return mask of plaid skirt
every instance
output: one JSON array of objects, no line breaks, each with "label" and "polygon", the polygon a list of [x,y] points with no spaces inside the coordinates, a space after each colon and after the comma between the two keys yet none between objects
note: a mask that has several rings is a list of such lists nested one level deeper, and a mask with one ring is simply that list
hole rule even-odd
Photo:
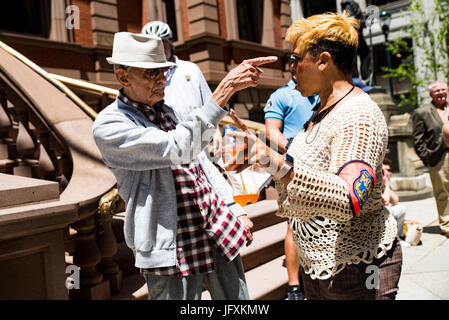
[{"label": "plaid skirt", "polygon": [[337,275],[325,280],[316,279],[312,280],[309,275],[305,274],[303,268],[299,267],[306,298],[310,300],[394,300],[399,289],[398,287],[402,266],[402,251],[399,238],[396,238],[391,248],[384,256],[379,259],[374,259],[370,265],[364,264],[360,266],[354,265],[348,265]]}]

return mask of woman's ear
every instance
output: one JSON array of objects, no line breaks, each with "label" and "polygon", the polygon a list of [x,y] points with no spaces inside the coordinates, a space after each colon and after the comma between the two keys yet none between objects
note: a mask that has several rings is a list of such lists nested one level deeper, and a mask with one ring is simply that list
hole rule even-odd
[{"label": "woman's ear", "polygon": [[318,69],[321,71],[323,71],[327,69],[332,58],[330,53],[326,51],[324,51],[320,53],[318,61]]},{"label": "woman's ear", "polygon": [[128,71],[122,68],[118,68],[115,72],[115,76],[117,80],[123,87],[127,87],[129,86]]}]

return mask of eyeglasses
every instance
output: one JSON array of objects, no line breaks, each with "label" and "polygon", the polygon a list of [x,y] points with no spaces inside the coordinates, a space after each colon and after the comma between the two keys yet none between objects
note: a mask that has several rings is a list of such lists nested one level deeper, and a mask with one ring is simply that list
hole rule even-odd
[{"label": "eyeglasses", "polygon": [[291,54],[290,57],[290,61],[291,65],[292,63],[296,63],[302,61],[302,58],[294,54]]},{"label": "eyeglasses", "polygon": [[165,68],[146,69],[138,69],[143,72],[144,76],[148,79],[153,80],[155,79],[162,73],[167,77],[170,72],[172,69],[172,67],[163,67]]}]

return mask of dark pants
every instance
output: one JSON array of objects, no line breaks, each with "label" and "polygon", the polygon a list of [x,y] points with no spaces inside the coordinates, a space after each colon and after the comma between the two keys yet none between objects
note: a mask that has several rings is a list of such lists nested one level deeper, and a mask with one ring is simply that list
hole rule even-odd
[{"label": "dark pants", "polygon": [[364,264],[360,266],[351,264],[346,266],[342,271],[335,276],[325,280],[312,280],[310,276],[305,273],[301,266],[300,271],[303,281],[305,295],[308,300],[319,300],[323,299],[330,300],[394,300],[397,294],[402,265],[402,251],[399,239],[396,238],[391,249],[385,255],[379,259],[374,259],[370,265]]}]

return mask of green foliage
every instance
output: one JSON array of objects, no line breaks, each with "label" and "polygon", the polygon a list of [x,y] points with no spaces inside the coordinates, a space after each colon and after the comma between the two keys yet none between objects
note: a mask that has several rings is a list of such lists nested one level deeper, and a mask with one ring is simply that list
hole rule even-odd
[{"label": "green foliage", "polygon": [[[411,82],[412,87],[409,93],[400,95],[399,107],[409,105],[416,107],[422,103],[423,98],[419,96],[418,88],[422,86],[427,86],[433,81],[438,79],[438,74],[443,74],[446,80],[449,78],[448,48],[449,12],[449,0],[434,0],[435,8],[429,13],[424,11],[423,2],[420,0],[410,0],[407,18],[410,22],[410,25],[404,28],[405,38],[399,38],[387,44],[387,48],[394,56],[399,53],[405,57],[397,68],[391,69],[382,66],[382,71],[386,72],[386,77],[392,77],[402,81],[407,79]],[[423,53],[423,58],[418,67],[414,65],[413,47],[410,47],[406,40],[407,38],[412,40],[415,47]]]}]

